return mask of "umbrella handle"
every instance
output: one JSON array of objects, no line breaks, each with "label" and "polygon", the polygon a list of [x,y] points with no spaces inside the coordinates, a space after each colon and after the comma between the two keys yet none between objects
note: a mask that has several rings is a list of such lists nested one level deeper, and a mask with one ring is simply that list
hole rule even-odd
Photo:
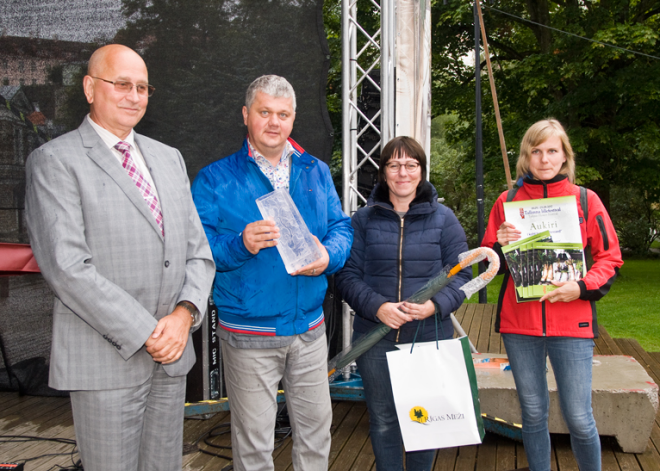
[{"label": "umbrella handle", "polygon": [[464,292],[467,300],[475,293],[486,286],[498,273],[500,266],[500,260],[498,255],[493,249],[485,247],[480,247],[458,255],[459,263],[452,271],[458,267],[465,268],[481,261],[487,259],[489,263],[486,271],[460,288]]}]

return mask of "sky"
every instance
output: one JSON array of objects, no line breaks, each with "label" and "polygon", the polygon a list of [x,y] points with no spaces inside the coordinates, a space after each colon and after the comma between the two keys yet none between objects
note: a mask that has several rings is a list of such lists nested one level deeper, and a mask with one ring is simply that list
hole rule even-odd
[{"label": "sky", "polygon": [[122,0],[1,0],[0,5],[0,34],[9,36],[30,37],[46,39],[57,39],[69,41],[90,42],[96,39],[106,38],[112,38],[120,27],[124,27],[125,19],[121,12]]}]

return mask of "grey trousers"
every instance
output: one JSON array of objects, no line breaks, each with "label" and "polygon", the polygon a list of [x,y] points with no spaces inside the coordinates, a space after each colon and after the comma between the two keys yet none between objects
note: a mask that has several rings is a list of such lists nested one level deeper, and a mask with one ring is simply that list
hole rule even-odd
[{"label": "grey trousers", "polygon": [[186,376],[169,377],[160,364],[155,363],[153,374],[144,384],[132,388],[92,391],[71,391],[71,400],[76,438],[85,471],[180,471],[182,467],[182,441]]},{"label": "grey trousers", "polygon": [[324,335],[307,344],[298,336],[290,346],[272,349],[241,349],[232,347],[226,342],[222,342],[225,377],[231,412],[231,430],[234,471],[268,471],[274,469],[272,457],[277,409],[276,399],[279,380],[283,383],[293,435],[292,462],[295,471],[318,471],[327,470],[331,439],[330,432],[332,413],[327,374],[327,357],[326,336]]}]

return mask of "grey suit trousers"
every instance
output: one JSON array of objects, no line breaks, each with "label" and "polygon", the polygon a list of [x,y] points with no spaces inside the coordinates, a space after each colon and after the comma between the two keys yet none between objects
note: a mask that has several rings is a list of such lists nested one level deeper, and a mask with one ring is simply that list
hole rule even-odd
[{"label": "grey suit trousers", "polygon": [[182,441],[186,376],[169,377],[159,363],[154,363],[153,373],[146,382],[138,386],[120,389],[71,391],[71,399],[76,437],[85,471],[180,471],[182,467]]},{"label": "grey suit trousers", "polygon": [[254,348],[241,349],[232,347],[226,342],[221,343],[225,372],[225,377],[231,412],[231,430],[233,463],[235,471],[272,471],[274,467],[272,456],[274,445],[274,432],[277,410],[276,396],[280,379],[284,387],[293,436],[292,459],[294,471],[327,471],[331,440],[330,431],[332,412],[327,373],[327,356],[326,335],[307,343],[298,334],[293,343],[287,347],[258,349]]}]

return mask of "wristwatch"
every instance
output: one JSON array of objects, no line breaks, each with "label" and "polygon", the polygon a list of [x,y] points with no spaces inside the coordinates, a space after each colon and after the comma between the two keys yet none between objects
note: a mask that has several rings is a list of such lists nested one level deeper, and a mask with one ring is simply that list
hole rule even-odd
[{"label": "wristwatch", "polygon": [[201,317],[199,311],[196,306],[192,303],[184,300],[177,303],[177,307],[181,307],[187,310],[190,314],[192,318],[193,322],[192,327],[198,326],[201,322]]}]

